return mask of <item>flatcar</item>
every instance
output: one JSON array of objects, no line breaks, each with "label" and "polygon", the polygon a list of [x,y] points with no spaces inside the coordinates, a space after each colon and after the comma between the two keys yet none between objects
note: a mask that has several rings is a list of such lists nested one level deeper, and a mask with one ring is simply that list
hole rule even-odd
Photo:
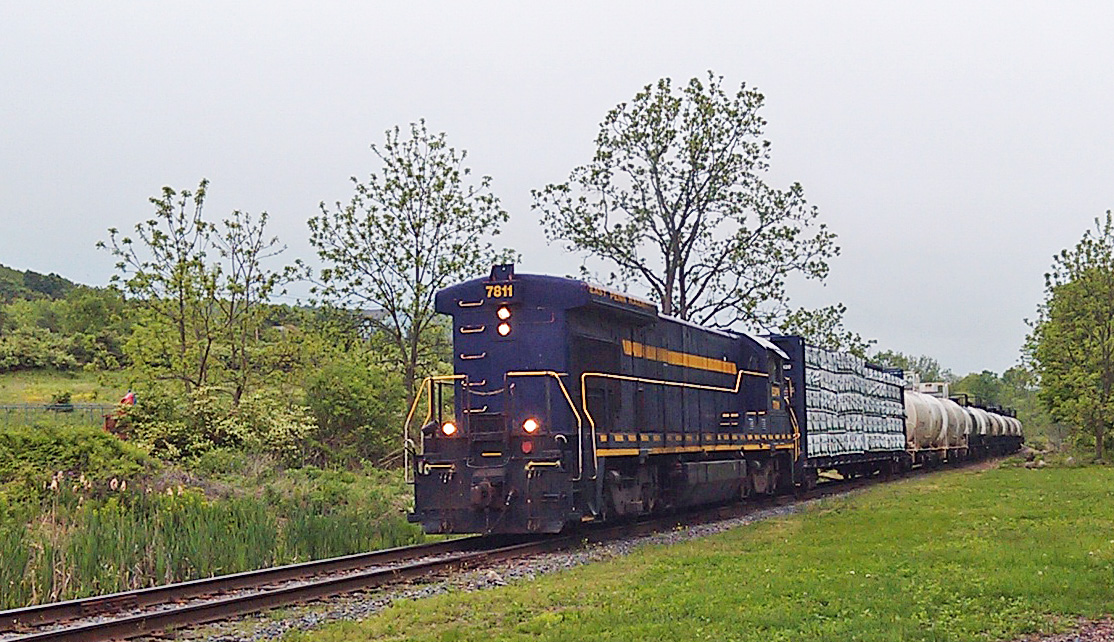
[{"label": "flatcar", "polygon": [[[849,475],[893,470],[926,462],[926,453],[939,453],[934,462],[958,459],[959,449],[940,451],[918,447],[905,409],[904,380],[849,356],[809,346],[802,338],[710,329],[661,314],[651,302],[574,279],[515,273],[514,265],[496,265],[488,275],[437,292],[435,310],[452,318],[454,375],[428,378],[407,420],[408,469],[414,483],[415,507],[409,518],[430,533],[555,533],[577,524],[787,491],[814,483],[820,470],[835,469]],[[986,413],[985,422],[963,424],[985,451],[1015,429],[998,414]],[[412,437],[408,431],[415,420],[420,426]]]}]

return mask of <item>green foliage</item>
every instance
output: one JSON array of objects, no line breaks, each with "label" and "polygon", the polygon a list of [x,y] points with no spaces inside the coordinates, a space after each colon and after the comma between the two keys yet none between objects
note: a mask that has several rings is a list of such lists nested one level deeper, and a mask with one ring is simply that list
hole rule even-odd
[{"label": "green foliage", "polygon": [[367,467],[357,471],[335,471],[306,467],[290,471],[283,477],[280,488],[271,487],[274,504],[279,512],[289,516],[283,531],[284,540],[292,559],[315,559],[420,542],[422,538],[420,530],[406,522],[402,502],[409,502],[411,488],[404,483],[400,473],[386,473]]},{"label": "green foliage", "polygon": [[[400,474],[390,476],[376,471],[336,472],[310,468],[274,475],[272,466],[265,469],[272,481],[246,473],[253,465],[227,450],[216,451],[224,466],[245,464],[234,479],[242,487],[233,496],[215,499],[204,496],[199,490],[171,484],[160,490],[118,483],[102,490],[99,483],[62,484],[50,491],[46,510],[26,525],[0,521],[0,609],[92,595],[414,543],[422,540],[421,530],[407,523],[399,510],[401,498],[409,494]],[[263,487],[262,499],[256,491]]]},{"label": "green foliage", "polygon": [[966,393],[977,405],[988,405],[999,406],[1006,405],[1008,396],[1005,384],[997,374],[987,370],[977,373],[971,373],[957,380],[951,387],[952,393]]},{"label": "green foliage", "polygon": [[939,381],[952,382],[956,380],[956,376],[949,370],[942,367],[936,359],[925,355],[917,356],[909,355],[899,352],[888,350],[878,352],[868,357],[871,361],[885,367],[895,368],[918,373],[922,382],[935,382]]},{"label": "green foliage", "polygon": [[110,227],[110,244],[99,243],[118,259],[113,280],[142,309],[136,318],[136,329],[126,344],[126,352],[145,379],[178,382],[186,392],[209,386],[226,386],[235,404],[254,385],[261,381],[278,366],[262,356],[267,355],[266,305],[272,295],[283,293],[282,286],[301,272],[289,266],[276,271],[267,270],[262,263],[285,250],[275,238],[266,236],[267,213],[256,218],[238,210],[218,225],[205,220],[202,213],[209,182],[202,180],[195,192],[164,187],[161,197],[150,199],[156,210],[155,216],[134,226],[138,242]]},{"label": "green foliage", "polygon": [[305,385],[307,406],[311,408],[317,422],[314,440],[321,454],[317,459],[349,462],[362,460],[377,461],[401,445],[401,429],[406,409],[406,392],[399,377],[380,367],[348,360],[335,362],[309,374]]},{"label": "green foliage", "polygon": [[763,138],[766,121],[759,115],[765,97],[742,84],[733,96],[724,91],[723,79],[709,72],[706,81],[694,77],[677,92],[668,77],[646,87],[629,102],[620,104],[607,114],[596,137],[596,154],[590,163],[573,169],[567,182],[534,191],[534,209],[540,211],[548,240],[563,242],[568,250],[596,257],[617,268],[619,279],[645,287],[666,313],[706,325],[725,326],[737,321],[762,327],[773,327],[786,308],[785,279],[791,274],[823,280],[828,271],[827,261],[838,253],[834,236],[818,218],[818,211],[806,203],[801,186],[795,183],[782,192],[762,180],[768,168],[770,143]]},{"label": "green foliage", "polygon": [[242,399],[235,411],[227,420],[237,425],[232,431],[242,436],[242,443],[248,452],[268,454],[289,465],[300,463],[304,458],[307,440],[317,427],[307,407],[291,403],[287,397],[275,391],[268,390],[250,394]]},{"label": "green foliage", "polygon": [[347,204],[338,202],[331,208],[321,203],[321,214],[310,219],[311,241],[326,268],[320,272],[321,283],[317,290],[324,298],[342,307],[381,310],[382,314],[368,318],[389,339],[390,357],[402,371],[404,386],[412,399],[419,376],[431,371],[437,359],[430,343],[437,338],[433,297],[438,290],[454,282],[486,272],[500,258],[484,238],[494,236],[509,217],[491,191],[489,176],[469,183],[470,169],[463,165],[467,154],[449,146],[444,133],[431,134],[423,121],[411,124],[407,137],[397,127],[387,131],[384,146],[371,145],[382,166],[363,181],[352,177],[355,193]]},{"label": "green foliage", "polygon": [[216,448],[242,448],[250,452],[266,454],[288,463],[301,461],[305,440],[315,429],[312,418],[305,407],[291,403],[289,399],[274,390],[248,394],[237,406],[220,390],[210,387],[196,388],[183,398],[165,388],[154,387],[140,391],[136,405],[121,407],[122,415],[118,423],[118,431],[149,447],[154,454],[165,460],[174,461],[197,458]]},{"label": "green foliage", "polygon": [[38,299],[57,299],[65,296],[77,285],[72,282],[56,274],[45,275],[29,270],[23,272],[0,265],[0,303],[6,303],[19,299],[31,300]]},{"label": "green foliage", "polygon": [[843,327],[843,318],[847,308],[840,303],[811,311],[801,308],[789,313],[781,323],[779,330],[783,334],[803,336],[810,344],[833,350],[848,352],[864,359],[868,357],[867,351],[876,341],[872,339],[867,340]]},{"label": "green foliage", "polygon": [[[129,478],[149,469],[153,464],[145,451],[97,428],[58,425],[51,422],[40,422],[32,426],[14,425],[0,426],[0,506],[7,505],[9,509],[35,504],[48,496],[50,482],[54,479],[55,485],[80,476],[101,488],[112,478]],[[0,510],[0,524],[4,521]]]},{"label": "green foliage", "polygon": [[1087,231],[1076,246],[1055,256],[1051,272],[1046,275],[1045,301],[1041,305],[1026,344],[1026,353],[1040,379],[1042,399],[1054,418],[1079,427],[1093,440],[1095,456],[1100,460],[1104,455],[1104,445],[1114,423],[1114,215],[1108,210],[1104,220],[1095,219],[1095,229]]},{"label": "green foliage", "polygon": [[66,338],[41,327],[21,327],[0,336],[0,371],[13,371],[50,368],[58,370],[75,369],[79,365],[70,350],[70,343]]},{"label": "green foliage", "polygon": [[122,341],[129,328],[123,301],[117,293],[107,290],[76,286],[69,289],[66,298],[56,300],[42,299],[14,301],[2,306],[3,313],[0,317],[0,372],[49,368],[65,370],[81,367],[93,369],[119,367],[123,361]]},{"label": "green foliage", "polygon": [[[115,592],[146,585],[152,582],[167,583],[268,566],[273,558],[273,547],[279,532],[278,520],[262,503],[240,498],[216,502],[207,500],[197,491],[182,490],[163,494],[132,494],[118,499],[112,498],[98,506],[84,506],[71,517],[76,527],[66,541],[63,563],[81,588],[74,597]],[[62,588],[62,596],[72,591]]]},{"label": "green foliage", "polygon": [[1102,618],[1109,614],[1114,552],[1109,526],[1114,517],[1114,469],[1091,467],[1034,471],[1021,468],[947,473],[881,486],[850,496],[823,501],[796,515],[777,517],[681,545],[640,547],[628,555],[492,590],[450,593],[420,600],[402,600],[359,623],[336,624],[291,636],[300,642],[352,640],[708,640],[846,642],[1015,640],[1073,625],[1077,618]]},{"label": "green foliage", "polygon": [[[118,260],[113,281],[142,306],[144,314],[137,319],[137,325],[147,331],[143,341],[128,341],[129,352],[138,368],[153,379],[172,379],[180,382],[188,389],[206,386],[218,327],[216,298],[220,276],[219,268],[211,263],[213,225],[204,220],[202,213],[208,182],[202,179],[195,193],[185,189],[181,193],[164,186],[161,197],[149,199],[157,211],[153,217],[134,226],[138,242],[110,227],[110,246],[99,242],[99,247],[109,249]],[[135,350],[142,345],[146,350]]]}]

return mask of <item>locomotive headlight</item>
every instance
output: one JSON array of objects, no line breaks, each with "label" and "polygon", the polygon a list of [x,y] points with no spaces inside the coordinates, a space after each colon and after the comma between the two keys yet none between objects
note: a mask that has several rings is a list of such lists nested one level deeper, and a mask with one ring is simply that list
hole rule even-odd
[{"label": "locomotive headlight", "polygon": [[445,422],[441,427],[441,431],[445,436],[450,437],[454,435],[457,431],[457,428],[453,422]]},{"label": "locomotive headlight", "polygon": [[497,310],[496,314],[499,320],[505,321],[509,319],[512,315],[511,311],[507,306],[502,306]]},{"label": "locomotive headlight", "polygon": [[539,422],[534,418],[529,418],[524,421],[522,426],[524,431],[528,433],[532,434],[536,432],[540,426]]},{"label": "locomotive headlight", "polygon": [[500,336],[507,337],[511,332],[511,327],[509,323],[500,323],[497,327],[497,332]]}]

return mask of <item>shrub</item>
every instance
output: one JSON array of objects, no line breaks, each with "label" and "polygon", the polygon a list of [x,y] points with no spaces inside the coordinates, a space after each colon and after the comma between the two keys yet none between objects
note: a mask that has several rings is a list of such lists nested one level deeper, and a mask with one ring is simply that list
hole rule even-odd
[{"label": "shrub", "polygon": [[10,371],[49,368],[64,370],[75,369],[79,363],[69,352],[69,342],[63,337],[44,328],[32,326],[20,326],[0,337],[0,371]]},{"label": "shrub", "polygon": [[316,427],[307,407],[292,404],[277,391],[265,391],[252,394],[242,399],[237,411],[229,419],[237,424],[235,432],[242,437],[244,445],[251,451],[271,455],[288,464],[301,462],[304,442]]},{"label": "shrub", "polygon": [[108,480],[130,478],[153,466],[149,456],[140,448],[122,441],[98,428],[61,425],[48,422],[39,422],[31,426],[16,425],[0,427],[0,509],[11,511],[17,506],[37,503],[47,496],[51,479],[67,480],[82,477],[92,484],[107,487]]},{"label": "shrub", "polygon": [[288,463],[299,461],[302,450],[302,445],[315,427],[306,408],[292,403],[275,391],[265,391],[245,396],[237,407],[233,407],[230,396],[218,388],[202,386],[181,400],[164,390],[150,390],[139,394],[137,405],[123,407],[124,415],[120,423],[123,431],[132,433],[137,441],[149,445],[157,456],[173,461],[197,458],[214,449],[227,448],[243,448],[253,452],[268,454]]},{"label": "shrub", "polygon": [[405,391],[398,375],[371,365],[349,362],[334,362],[311,374],[306,382],[306,401],[317,421],[314,439],[319,450],[324,454],[354,462],[362,459],[377,460],[399,447],[400,431],[405,411]]}]

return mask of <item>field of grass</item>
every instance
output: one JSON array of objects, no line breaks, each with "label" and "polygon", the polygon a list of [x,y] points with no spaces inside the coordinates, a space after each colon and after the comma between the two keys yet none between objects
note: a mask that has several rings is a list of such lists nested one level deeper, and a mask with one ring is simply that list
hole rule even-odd
[{"label": "field of grass", "polygon": [[44,370],[0,373],[0,404],[49,403],[55,393],[70,392],[74,403],[115,403],[129,390],[125,374],[113,372],[94,372],[78,371],[64,372]]},{"label": "field of grass", "polygon": [[1114,611],[1114,469],[1104,467],[1028,469],[1007,467],[977,472],[949,472],[897,482],[846,498],[829,500],[806,511],[682,545],[643,548],[625,557],[490,591],[451,594],[396,605],[363,622],[337,624],[291,637],[304,642],[371,640],[603,640],[922,641],[1012,640],[1021,635],[1067,627],[1079,616],[1093,618]]}]

